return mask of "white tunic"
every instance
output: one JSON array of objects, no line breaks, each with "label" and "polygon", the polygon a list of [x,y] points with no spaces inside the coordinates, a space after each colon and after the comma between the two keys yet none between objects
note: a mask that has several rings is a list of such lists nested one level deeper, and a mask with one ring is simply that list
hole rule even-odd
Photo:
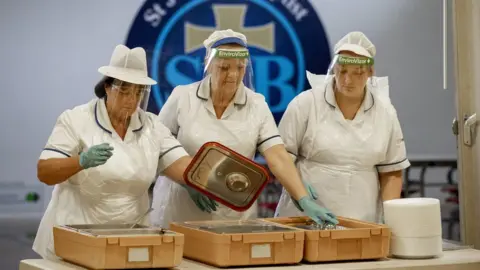
[{"label": "white tunic", "polygon": [[149,208],[148,190],[157,175],[157,170],[162,171],[178,159],[187,154],[170,132],[157,118],[154,114],[138,111],[132,116],[130,125],[124,140],[119,137],[112,127],[106,109],[104,99],[95,99],[86,104],[78,106],[71,110],[67,110],[60,115],[44,149],[41,154],[40,159],[58,158],[66,158],[87,151],[90,147],[103,143],[108,143],[114,148],[112,157],[103,165],[83,170],[62,183],[55,185],[51,200],[40,224],[33,248],[38,254],[47,259],[56,259],[53,247],[53,236],[52,229],[54,225],[79,224],[127,223],[134,221]]},{"label": "white tunic", "polygon": [[[296,161],[296,165],[303,180],[311,184],[318,193],[318,203],[332,211],[336,215],[374,222],[381,221],[381,199],[379,195],[379,184],[378,173],[397,171],[409,167],[403,136],[396,112],[389,100],[380,97],[368,91],[363,104],[353,120],[346,120],[337,106],[331,84],[321,85],[314,89],[303,92],[291,101],[279,125],[280,133],[288,151]],[[284,189],[276,210],[276,216],[297,216],[301,214],[293,204],[288,193]]]},{"label": "white tunic", "polygon": [[[283,144],[273,117],[265,100],[264,96],[242,86],[237,90],[233,102],[228,106],[221,119],[217,119],[210,95],[210,89],[207,79],[203,81],[183,86],[179,86],[175,88],[159,114],[161,120],[177,138],[189,154],[193,156],[205,142],[216,141],[249,158],[254,158],[256,151],[262,153],[274,145]],[[248,219],[257,217],[257,205],[255,204],[248,210],[244,212],[237,212],[222,205],[217,210],[211,214],[201,211],[190,198],[188,192],[181,186],[165,178],[160,177],[154,187],[152,221],[157,226],[168,227],[171,222],[220,219]]]}]

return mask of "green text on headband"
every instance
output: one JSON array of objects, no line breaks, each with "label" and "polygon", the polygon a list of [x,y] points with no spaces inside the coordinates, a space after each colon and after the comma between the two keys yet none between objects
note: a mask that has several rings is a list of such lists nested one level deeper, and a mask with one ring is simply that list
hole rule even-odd
[{"label": "green text on headband", "polygon": [[352,57],[348,56],[338,55],[337,59],[337,63],[341,65],[372,65],[374,64],[374,60],[373,58],[357,57]]},{"label": "green text on headband", "polygon": [[249,56],[249,51],[244,49],[240,50],[234,50],[218,49],[216,52],[215,57],[220,58],[248,58]]}]

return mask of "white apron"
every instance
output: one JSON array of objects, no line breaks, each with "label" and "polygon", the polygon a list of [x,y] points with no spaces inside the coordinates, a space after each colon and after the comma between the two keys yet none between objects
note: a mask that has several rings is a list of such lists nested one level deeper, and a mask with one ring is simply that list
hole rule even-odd
[{"label": "white apron", "polygon": [[[212,118],[206,106],[211,106],[211,101],[208,101],[209,104],[205,105],[201,102],[188,113],[187,118],[182,121],[177,138],[187,152],[193,157],[204,143],[212,141],[218,142],[249,158],[253,158],[255,154],[258,135],[260,126],[254,118],[248,121],[242,121],[219,119]],[[208,220],[240,220],[257,218],[257,205],[255,202],[251,208],[243,212],[238,212],[219,204],[216,212],[210,213],[201,211],[191,199],[186,189],[173,181],[165,177],[159,177],[154,188],[154,193],[152,206],[154,210],[151,215],[151,222],[156,226],[167,228],[171,222],[195,221]]]},{"label": "white apron", "polygon": [[[381,205],[378,173],[375,166],[385,159],[389,136],[382,128],[375,125],[377,119],[373,110],[368,112],[359,112],[359,118],[352,121],[345,120],[338,109],[334,111],[326,105],[319,109],[315,103],[325,102],[322,91],[312,91],[314,95],[313,103],[310,109],[308,123],[304,138],[299,149],[299,155],[296,162],[296,166],[299,171],[301,179],[311,184],[318,194],[317,203],[330,210],[336,215],[372,222],[380,222]],[[284,188],[276,210],[275,216],[281,217],[292,216],[300,216],[305,215],[294,206],[289,195]],[[374,114],[367,117],[367,113]]]},{"label": "white apron", "polygon": [[[159,146],[155,145],[148,139],[149,135],[137,137],[131,133],[133,137],[129,143],[124,142],[117,136],[112,136],[100,130],[105,135],[96,137],[87,145],[91,146],[105,142],[110,143],[114,148],[112,157],[103,165],[97,167],[84,170],[54,188],[51,200],[41,222],[32,248],[45,259],[54,260],[59,258],[55,256],[52,229],[54,225],[81,224],[130,223],[134,221],[141,215],[149,209],[148,189],[155,177],[159,152]],[[144,219],[143,224],[148,225],[148,219]],[[151,132],[145,128],[143,132]],[[85,146],[84,151],[88,150]]]}]

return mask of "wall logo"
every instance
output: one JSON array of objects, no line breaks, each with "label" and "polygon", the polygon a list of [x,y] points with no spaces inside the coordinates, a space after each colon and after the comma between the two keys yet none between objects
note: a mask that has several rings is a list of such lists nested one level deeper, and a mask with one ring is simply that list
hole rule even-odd
[{"label": "wall logo", "polygon": [[148,111],[158,113],[175,86],[190,83],[201,80],[203,72],[203,61],[205,53],[203,42],[214,30],[229,29],[241,32],[246,35],[253,64],[256,91],[264,95],[277,121],[279,120],[291,99],[299,93],[309,87],[305,74],[305,69],[315,73],[325,73],[331,60],[329,45],[325,32],[318,16],[308,1],[291,0],[168,0],[161,1],[147,0],[140,9],[129,31],[126,43],[129,47],[142,46],[147,52],[150,75],[159,83],[152,90]]}]

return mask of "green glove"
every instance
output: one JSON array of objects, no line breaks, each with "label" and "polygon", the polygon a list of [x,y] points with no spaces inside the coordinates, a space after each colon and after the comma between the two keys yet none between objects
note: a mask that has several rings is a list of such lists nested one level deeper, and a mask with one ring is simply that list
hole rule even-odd
[{"label": "green glove", "polygon": [[[318,195],[317,193],[311,184],[307,183],[305,183],[302,179],[302,182],[307,191],[308,194],[311,199],[316,200],[318,199]],[[297,208],[297,210],[298,208],[301,212],[302,210],[300,206],[296,200],[292,198],[292,201]]]},{"label": "green glove", "polygon": [[204,195],[190,187],[186,185],[182,185],[188,192],[191,198],[199,209],[205,212],[210,213],[217,210],[218,204],[213,200]]},{"label": "green glove", "polygon": [[79,162],[81,167],[85,169],[94,167],[105,164],[108,159],[112,156],[112,152],[113,148],[107,143],[103,143],[98,145],[93,146],[86,151],[81,153],[80,156]]},{"label": "green glove", "polygon": [[308,196],[303,196],[298,202],[301,211],[303,212],[318,224],[322,224],[325,222],[331,223],[336,225],[339,223],[334,214],[325,208],[322,207],[316,204],[313,199]]}]

